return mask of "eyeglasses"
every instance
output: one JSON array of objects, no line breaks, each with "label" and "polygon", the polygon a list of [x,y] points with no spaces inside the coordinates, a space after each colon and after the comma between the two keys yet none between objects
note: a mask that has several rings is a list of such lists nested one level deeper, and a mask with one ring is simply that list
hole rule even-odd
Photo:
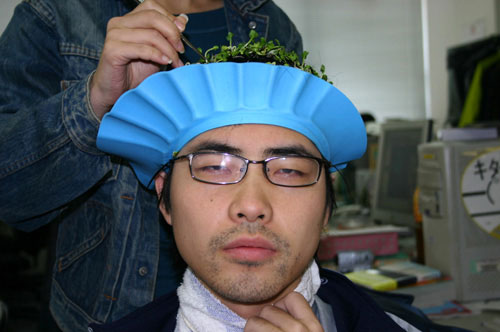
[{"label": "eyeglasses", "polygon": [[183,159],[188,159],[190,169],[191,177],[196,180],[204,183],[225,185],[238,183],[243,179],[247,172],[249,164],[262,164],[264,173],[267,179],[273,184],[286,187],[301,187],[313,185],[318,182],[321,174],[322,164],[331,165],[328,161],[319,158],[308,156],[275,156],[259,161],[250,160],[240,156],[227,153],[215,152],[198,152],[176,157],[170,161],[173,162]]}]

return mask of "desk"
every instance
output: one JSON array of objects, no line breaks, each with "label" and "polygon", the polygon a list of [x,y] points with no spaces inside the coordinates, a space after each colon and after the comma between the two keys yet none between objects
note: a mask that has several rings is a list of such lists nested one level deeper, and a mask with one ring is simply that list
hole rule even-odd
[{"label": "desk", "polygon": [[[468,313],[462,313],[454,315],[441,316],[437,317],[429,316],[432,320],[439,324],[459,327],[478,332],[500,332],[500,299],[495,300],[483,301],[465,302],[461,304],[471,311]],[[442,305],[446,302],[455,298],[455,288],[452,280],[447,280],[425,285],[406,287],[395,290],[390,292],[405,294],[412,294],[415,298],[413,305],[421,309]]]},{"label": "desk", "polygon": [[438,282],[415,286],[410,286],[396,289],[390,292],[397,293],[414,295],[414,300],[413,305],[421,309],[436,306],[442,305],[445,301],[450,300],[455,298],[455,288],[454,284],[452,280],[444,280]]}]

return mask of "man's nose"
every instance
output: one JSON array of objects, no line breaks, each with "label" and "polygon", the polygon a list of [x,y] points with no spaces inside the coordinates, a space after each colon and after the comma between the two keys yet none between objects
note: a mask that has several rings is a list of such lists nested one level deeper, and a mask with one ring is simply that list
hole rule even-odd
[{"label": "man's nose", "polygon": [[249,165],[248,168],[247,173],[242,181],[234,185],[235,186],[235,190],[229,210],[230,218],[235,222],[252,222],[259,221],[262,223],[267,223],[272,217],[271,195],[270,190],[274,185],[269,182],[262,171],[262,165]]}]

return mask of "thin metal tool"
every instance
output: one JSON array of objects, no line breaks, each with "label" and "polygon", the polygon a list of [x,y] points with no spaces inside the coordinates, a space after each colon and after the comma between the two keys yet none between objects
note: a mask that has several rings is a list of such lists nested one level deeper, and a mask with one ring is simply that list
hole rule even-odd
[{"label": "thin metal tool", "polygon": [[180,36],[184,43],[199,55],[202,60],[206,61],[206,60],[205,56],[201,53],[199,49],[194,46],[181,32]]},{"label": "thin metal tool", "polygon": [[[180,35],[180,36],[183,42],[197,54],[199,55],[202,60],[206,61],[206,60],[205,56],[201,53],[199,49],[194,46],[181,32]],[[141,4],[144,0],[136,0],[134,1],[138,4],[137,5]]]}]

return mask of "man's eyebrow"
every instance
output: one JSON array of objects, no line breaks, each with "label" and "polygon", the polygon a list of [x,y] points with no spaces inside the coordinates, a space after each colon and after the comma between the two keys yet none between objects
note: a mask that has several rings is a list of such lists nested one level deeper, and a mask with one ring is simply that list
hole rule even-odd
[{"label": "man's eyebrow", "polygon": [[241,154],[242,150],[238,148],[227,144],[215,141],[203,141],[189,149],[192,152],[208,151],[223,152],[233,154]]},{"label": "man's eyebrow", "polygon": [[[292,155],[304,156],[313,157],[317,157],[309,151],[302,145],[297,144],[295,145],[290,145],[282,146],[270,147],[264,150],[263,155],[265,157],[277,156]],[[191,153],[203,151],[211,151],[228,153],[237,155],[241,155],[243,151],[241,149],[226,143],[222,143],[217,141],[203,141],[189,149]]]},{"label": "man's eyebrow", "polygon": [[316,157],[302,145],[291,145],[287,146],[280,146],[276,147],[268,148],[264,151],[264,155],[267,156],[291,155],[305,156],[312,157]]}]

